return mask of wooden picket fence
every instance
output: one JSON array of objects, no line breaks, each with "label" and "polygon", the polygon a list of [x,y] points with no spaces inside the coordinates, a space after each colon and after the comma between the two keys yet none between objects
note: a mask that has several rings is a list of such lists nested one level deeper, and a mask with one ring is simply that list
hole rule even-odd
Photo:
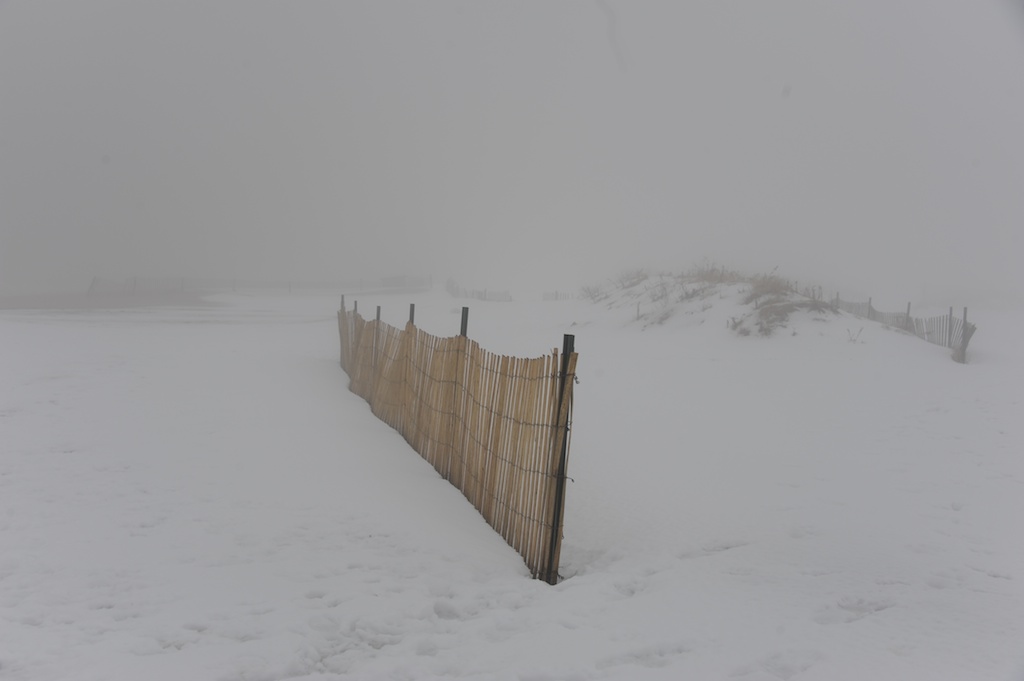
[{"label": "wooden picket fence", "polygon": [[378,318],[367,322],[356,310],[345,310],[344,297],[338,314],[341,365],[350,377],[350,390],[367,400],[374,414],[400,432],[409,444],[447,480],[457,487],[500,535],[522,555],[533,576],[553,584],[557,582],[562,533],[566,472],[576,360],[571,336],[565,336],[563,351],[532,359],[496,355],[485,350],[464,335],[467,310],[463,311],[463,335],[443,339],[426,333],[413,324],[414,307],[404,330],[385,324]]},{"label": "wooden picket fence", "polygon": [[885,324],[892,327],[901,329],[927,341],[953,350],[953,359],[965,364],[967,347],[976,330],[976,325],[967,321],[967,307],[963,311],[963,317],[954,317],[953,308],[949,308],[948,314],[925,318],[913,317],[909,302],[905,312],[885,312],[874,309],[871,298],[865,303],[845,301],[837,294],[832,302],[834,307],[854,315]]}]

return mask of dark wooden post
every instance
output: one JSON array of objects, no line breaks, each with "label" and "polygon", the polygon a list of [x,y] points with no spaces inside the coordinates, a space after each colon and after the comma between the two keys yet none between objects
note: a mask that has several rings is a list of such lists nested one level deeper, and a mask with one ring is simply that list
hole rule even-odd
[{"label": "dark wooden post", "polygon": [[348,326],[347,313],[345,309],[345,295],[342,294],[340,300],[340,307],[338,312],[340,351],[340,365],[345,369],[345,355],[348,342],[347,333]]},{"label": "dark wooden post", "polygon": [[953,308],[954,307],[950,306],[948,315],[947,332],[947,338],[946,347],[951,348],[953,347]]},{"label": "dark wooden post", "polygon": [[569,423],[568,416],[570,407],[572,383],[575,378],[575,358],[574,335],[564,334],[559,376],[559,393],[557,419],[555,431],[558,461],[555,483],[554,509],[548,555],[548,564],[544,578],[551,585],[557,584],[564,508]]},{"label": "dark wooden post", "polygon": [[963,312],[962,339],[961,343],[962,349],[962,361],[966,364],[966,347],[970,337],[968,333],[968,310],[965,305]]},{"label": "dark wooden post", "polygon": [[410,307],[409,318],[409,322],[410,324],[414,323],[415,315],[415,304],[411,302]]},{"label": "dark wooden post", "polygon": [[966,352],[967,346],[976,329],[967,322],[967,308],[965,306],[963,316],[963,325],[962,325],[960,342],[958,347],[954,349],[953,359],[960,363],[966,363]]},{"label": "dark wooden post", "polygon": [[377,374],[377,366],[379,330],[381,314],[381,306],[377,305],[376,308],[376,316],[373,331],[372,361],[373,373],[372,379],[376,386]]},{"label": "dark wooden post", "polygon": [[468,333],[468,327],[469,307],[463,307],[462,311],[460,332],[460,336],[466,337]]}]

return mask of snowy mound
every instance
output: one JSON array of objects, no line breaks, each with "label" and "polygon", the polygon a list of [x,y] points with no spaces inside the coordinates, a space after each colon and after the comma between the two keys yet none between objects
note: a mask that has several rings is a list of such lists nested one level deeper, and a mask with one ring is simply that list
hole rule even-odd
[{"label": "snowy mound", "polygon": [[[645,330],[663,329],[687,334],[679,338],[692,346],[706,340],[723,343],[725,336],[763,338],[809,336],[857,344],[881,332],[910,340],[911,336],[891,327],[840,311],[829,300],[822,300],[820,289],[807,289],[799,293],[791,282],[773,275],[745,276],[730,271],[705,270],[692,273],[651,275],[642,271],[627,273],[603,285],[583,287],[581,296],[621,319],[625,324]],[[918,350],[938,355],[937,349],[920,344]]]}]

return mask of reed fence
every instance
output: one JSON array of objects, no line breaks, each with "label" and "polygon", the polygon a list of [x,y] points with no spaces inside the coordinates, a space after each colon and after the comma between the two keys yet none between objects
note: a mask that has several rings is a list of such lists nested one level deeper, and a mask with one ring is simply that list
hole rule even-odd
[{"label": "reed fence", "polygon": [[542,295],[542,300],[545,302],[556,302],[574,300],[575,296],[573,293],[564,291],[559,291],[545,291]]},{"label": "reed fence", "polygon": [[498,291],[487,289],[471,289],[462,287],[452,279],[448,279],[446,283],[446,290],[452,297],[459,298],[472,299],[489,302],[511,302],[513,299],[509,290]]},{"label": "reed fence", "polygon": [[441,338],[426,333],[414,325],[414,306],[410,306],[410,320],[402,330],[380,321],[380,308],[375,319],[367,322],[357,310],[345,310],[344,296],[338,315],[341,365],[350,377],[350,390],[367,400],[374,415],[397,430],[413,448],[468,499],[494,529],[522,556],[534,577],[556,584],[561,546],[564,496],[576,360],[572,336],[565,336],[562,352],[531,359],[496,355],[485,350],[465,335],[468,308],[463,308],[463,328],[460,336]]},{"label": "reed fence", "polygon": [[910,302],[905,312],[885,312],[874,309],[871,298],[866,302],[854,302],[842,300],[838,293],[833,300],[834,307],[859,317],[875,321],[903,330],[931,343],[952,349],[954,361],[965,363],[967,347],[976,330],[976,325],[967,321],[967,307],[963,308],[963,318],[954,316],[953,306],[949,308],[948,314],[922,318],[912,316]]}]

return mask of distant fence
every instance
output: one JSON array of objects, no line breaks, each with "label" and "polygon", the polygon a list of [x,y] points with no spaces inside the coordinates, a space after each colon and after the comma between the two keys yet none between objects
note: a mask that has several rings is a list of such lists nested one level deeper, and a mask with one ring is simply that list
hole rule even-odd
[{"label": "distant fence", "polygon": [[545,291],[542,295],[542,300],[545,302],[553,302],[573,300],[575,299],[575,295],[571,292],[557,291]]},{"label": "distant fence", "polygon": [[458,283],[449,278],[446,283],[446,290],[452,296],[458,298],[476,299],[481,301],[500,302],[510,302],[513,300],[509,290],[499,291],[484,289],[469,289],[461,287]]},{"label": "distant fence", "polygon": [[871,298],[865,303],[844,301],[837,294],[833,301],[834,307],[859,317],[879,322],[905,331],[934,344],[953,349],[953,359],[961,363],[966,362],[966,353],[968,345],[976,329],[975,325],[967,321],[967,307],[963,311],[963,318],[955,317],[951,306],[947,315],[942,315],[925,318],[912,317],[910,302],[905,312],[884,312],[874,309]]},{"label": "distant fence", "polygon": [[463,308],[463,328],[461,336],[441,338],[427,334],[414,325],[414,307],[410,305],[410,319],[403,331],[380,321],[380,307],[375,320],[366,322],[356,309],[345,310],[344,296],[338,315],[341,365],[350,377],[350,390],[367,400],[374,414],[400,432],[409,444],[447,480],[457,487],[500,535],[522,555],[533,576],[554,585],[558,579],[569,436],[576,357],[571,336],[565,336],[563,351],[530,360],[487,353],[465,335],[468,308]]}]

